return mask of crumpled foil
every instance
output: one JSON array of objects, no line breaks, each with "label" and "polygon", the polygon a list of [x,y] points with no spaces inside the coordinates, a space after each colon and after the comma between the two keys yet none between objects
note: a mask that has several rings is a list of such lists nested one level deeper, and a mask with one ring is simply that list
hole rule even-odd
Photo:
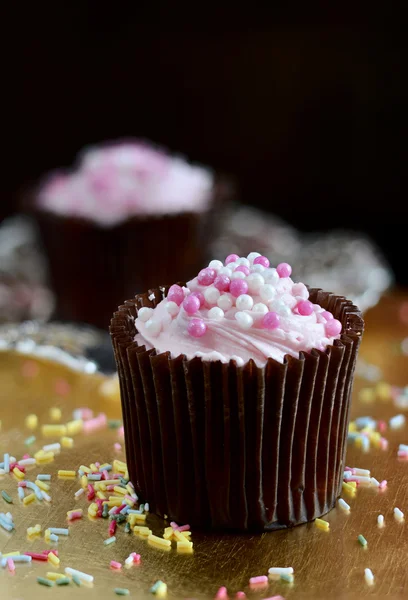
[{"label": "crumpled foil", "polygon": [[224,219],[220,235],[212,242],[212,256],[217,257],[235,253],[244,256],[255,250],[267,256],[274,265],[287,261],[293,268],[293,279],[307,283],[311,287],[319,287],[327,291],[343,295],[352,300],[363,312],[375,305],[382,294],[393,282],[393,272],[373,242],[362,234],[350,231],[333,230],[325,234],[320,233],[302,234],[283,220],[262,211],[243,205],[237,205],[232,207]]}]

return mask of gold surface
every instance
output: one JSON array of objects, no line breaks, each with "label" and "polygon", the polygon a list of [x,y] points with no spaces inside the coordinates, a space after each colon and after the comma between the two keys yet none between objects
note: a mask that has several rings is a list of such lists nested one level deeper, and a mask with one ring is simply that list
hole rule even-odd
[{"label": "gold surface", "polygon": [[[28,476],[32,481],[36,472],[52,473],[51,506],[44,502],[23,506],[18,502],[14,477],[0,475],[0,489],[5,489],[13,496],[14,504],[9,506],[0,497],[0,512],[12,511],[17,530],[10,534],[0,528],[0,552],[40,551],[48,547],[43,537],[31,542],[26,537],[26,528],[40,522],[44,530],[47,526],[62,527],[66,525],[66,510],[82,506],[85,514],[83,520],[72,523],[68,539],[61,536],[58,545],[62,565],[57,569],[46,563],[34,562],[30,565],[17,565],[15,576],[0,568],[0,599],[35,600],[50,596],[57,598],[114,598],[114,587],[128,588],[134,598],[153,598],[148,589],[158,578],[168,583],[168,597],[187,598],[213,598],[219,586],[226,585],[231,599],[239,589],[245,591],[249,598],[266,598],[280,593],[285,599],[322,598],[408,598],[408,578],[406,566],[408,555],[408,529],[406,524],[395,522],[392,509],[397,506],[408,515],[408,461],[398,461],[396,454],[398,443],[408,443],[408,426],[385,434],[390,443],[388,451],[372,450],[367,454],[350,445],[347,460],[348,465],[369,468],[378,480],[388,479],[388,488],[382,492],[372,489],[359,488],[355,500],[342,495],[351,506],[350,515],[337,508],[326,516],[330,524],[330,532],[320,530],[312,523],[289,530],[258,535],[206,534],[193,531],[194,555],[178,555],[175,549],[167,552],[149,546],[147,542],[133,534],[125,534],[120,526],[115,544],[105,548],[102,541],[108,537],[106,520],[90,521],[86,514],[88,503],[84,495],[75,501],[74,493],[80,486],[79,481],[57,480],[56,469],[73,469],[96,460],[110,462],[116,457],[123,459],[123,453],[116,454],[112,445],[118,440],[117,431],[109,430],[87,436],[77,435],[73,449],[64,449],[54,462],[40,468],[28,467]],[[61,366],[39,361],[39,373],[33,378],[22,377],[22,366],[28,358],[0,352],[0,417],[2,424],[0,435],[0,454],[7,450],[19,458],[26,450],[24,440],[31,434],[24,426],[24,417],[31,412],[38,414],[41,424],[50,422],[48,411],[51,406],[61,406],[64,422],[70,419],[74,408],[84,406],[106,412],[111,419],[121,416],[118,398],[102,398],[98,390],[103,377],[73,373]],[[395,294],[387,297],[367,315],[367,328],[360,356],[382,368],[385,380],[396,385],[407,385],[408,359],[397,352],[397,343],[408,335],[408,327],[398,321],[398,308],[404,296]],[[67,565],[95,575],[93,586],[44,588],[36,583],[36,577],[51,571],[62,572]],[[384,420],[402,411],[389,402],[360,403],[358,389],[371,385],[357,377],[354,394],[353,416],[370,415]],[[295,583],[271,582],[267,588],[251,591],[248,587],[249,577],[265,574],[270,566],[294,566]],[[115,573],[108,567],[111,560],[123,562],[132,550],[142,555],[141,564]],[[64,399],[55,394],[55,381],[62,377],[71,383],[71,393]],[[156,534],[163,534],[164,521],[149,515],[148,524]],[[372,568],[376,583],[370,587],[364,581],[365,567]],[[37,429],[37,441],[32,450],[57,440],[50,438],[42,439]],[[360,532],[369,540],[365,550],[355,540]],[[379,529],[375,521],[379,513],[385,514],[385,528]]]}]

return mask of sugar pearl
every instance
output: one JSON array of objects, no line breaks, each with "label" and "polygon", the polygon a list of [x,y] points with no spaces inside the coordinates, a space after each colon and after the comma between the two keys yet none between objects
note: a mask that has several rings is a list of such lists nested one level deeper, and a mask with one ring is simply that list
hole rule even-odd
[{"label": "sugar pearl", "polygon": [[187,328],[188,332],[192,337],[199,338],[203,336],[206,332],[207,331],[207,327],[203,320],[201,319],[194,318],[188,323],[188,327]]},{"label": "sugar pearl", "polygon": [[205,268],[207,269],[202,269],[199,273],[197,278],[200,285],[204,285],[207,286],[211,284],[215,279],[217,274],[215,270],[211,268]]},{"label": "sugar pearl", "polygon": [[217,270],[217,271],[223,267],[223,263],[221,261],[217,260],[213,260],[209,263],[208,267],[213,269]]},{"label": "sugar pearl", "polygon": [[265,267],[263,265],[259,264],[254,264],[253,266],[252,264],[251,271],[254,272],[258,273],[262,273],[265,271]]},{"label": "sugar pearl", "polygon": [[190,294],[190,295],[186,297],[183,303],[183,307],[187,314],[191,315],[196,313],[199,310],[200,306],[200,301],[198,297],[192,294]]},{"label": "sugar pearl", "polygon": [[138,317],[142,322],[146,322],[150,319],[154,312],[152,308],[147,307],[143,307],[138,310]]},{"label": "sugar pearl", "polygon": [[290,277],[292,270],[291,266],[287,263],[280,263],[277,267],[276,269],[280,277],[283,278]]},{"label": "sugar pearl", "polygon": [[197,297],[200,303],[200,308],[204,305],[205,301],[204,295],[200,292],[192,292],[191,295]]},{"label": "sugar pearl", "polygon": [[214,306],[217,302],[217,301],[220,296],[220,291],[215,287],[212,286],[205,289],[204,293],[204,297],[206,302],[211,305],[214,304]]},{"label": "sugar pearl", "polygon": [[236,300],[236,306],[239,311],[247,310],[251,310],[253,306],[253,300],[251,296],[246,294],[241,294]]},{"label": "sugar pearl", "polygon": [[232,272],[239,266],[237,262],[232,262],[230,263],[229,263],[227,268],[231,269]]},{"label": "sugar pearl", "polygon": [[322,317],[326,319],[326,321],[329,321],[334,319],[334,318],[331,312],[327,311],[323,311],[321,314]]},{"label": "sugar pearl", "polygon": [[240,272],[244,273],[247,277],[250,273],[250,271],[248,267],[244,265],[239,265],[235,270],[235,272]]},{"label": "sugar pearl", "polygon": [[175,302],[171,301],[168,301],[166,305],[166,309],[169,314],[174,317],[175,316],[179,313],[179,307]]},{"label": "sugar pearl", "polygon": [[230,278],[225,275],[219,275],[215,278],[214,283],[214,287],[221,292],[222,291],[228,291],[230,286],[231,281]]},{"label": "sugar pearl", "polygon": [[252,264],[256,257],[262,256],[261,255],[261,254],[257,252],[252,252],[248,254],[247,258]]},{"label": "sugar pearl", "polygon": [[217,306],[226,311],[233,307],[233,298],[230,294],[226,293],[227,294],[222,294],[217,301]]},{"label": "sugar pearl", "polygon": [[223,267],[218,271],[218,275],[225,275],[230,278],[232,274],[232,269],[228,267]]},{"label": "sugar pearl", "polygon": [[279,282],[280,278],[278,273],[276,269],[275,268],[272,268],[268,269],[263,272],[263,276],[265,280],[265,282],[271,284],[271,285],[275,285]]},{"label": "sugar pearl", "polygon": [[251,273],[246,279],[246,281],[248,285],[248,289],[250,293],[254,294],[258,293],[260,288],[265,282],[265,281],[262,275],[258,273]]},{"label": "sugar pearl", "polygon": [[261,256],[256,257],[253,262],[255,266],[256,265],[259,264],[267,268],[270,266],[270,263],[267,257],[261,255]]},{"label": "sugar pearl", "polygon": [[333,319],[326,322],[325,329],[326,335],[329,337],[336,336],[340,333],[342,329],[342,325],[341,322],[336,319]]},{"label": "sugar pearl", "polygon": [[150,335],[154,336],[158,336],[161,330],[162,326],[160,321],[155,319],[150,319],[145,323],[146,330]]},{"label": "sugar pearl", "polygon": [[221,308],[217,307],[212,307],[208,312],[208,318],[212,320],[217,320],[215,321],[222,320],[224,317],[224,312]]},{"label": "sugar pearl", "polygon": [[265,314],[268,312],[268,307],[263,303],[257,303],[253,306],[252,311],[255,312]]},{"label": "sugar pearl", "polygon": [[235,279],[231,281],[230,288],[230,293],[236,298],[242,294],[246,294],[248,291],[248,287],[247,282],[241,279]]},{"label": "sugar pearl", "polygon": [[179,285],[175,284],[170,287],[167,296],[167,300],[175,302],[179,307],[182,302],[183,302],[184,298],[184,293],[183,289]]},{"label": "sugar pearl", "polygon": [[238,271],[236,270],[232,273],[231,278],[232,280],[237,279],[245,279],[246,275],[242,271]]},{"label": "sugar pearl", "polygon": [[280,323],[279,315],[275,312],[271,311],[272,312],[267,312],[264,316],[262,320],[262,327],[266,329],[271,330],[278,328]]},{"label": "sugar pearl", "polygon": [[265,284],[260,287],[259,293],[261,297],[261,299],[267,302],[273,299],[276,294],[276,289],[270,284]]},{"label": "sugar pearl", "polygon": [[238,260],[240,257],[236,254],[232,254],[228,255],[225,261],[225,265],[227,265]]},{"label": "sugar pearl", "polygon": [[237,260],[236,261],[238,265],[242,265],[248,267],[250,266],[250,261],[246,258],[242,257]]},{"label": "sugar pearl", "polygon": [[313,312],[313,304],[307,300],[301,300],[297,305],[297,309],[300,315],[304,316],[308,316],[312,314]]},{"label": "sugar pearl", "polygon": [[302,283],[295,283],[292,288],[292,295],[300,298],[304,300],[307,300],[309,296],[309,293],[306,286]]},{"label": "sugar pearl", "polygon": [[291,309],[282,302],[279,300],[272,300],[268,305],[271,312],[275,312],[279,314],[279,315],[283,317],[287,317],[292,314]]},{"label": "sugar pearl", "polygon": [[235,318],[240,326],[240,327],[244,329],[248,329],[252,327],[253,323],[253,318],[248,314],[244,312],[235,312]]}]

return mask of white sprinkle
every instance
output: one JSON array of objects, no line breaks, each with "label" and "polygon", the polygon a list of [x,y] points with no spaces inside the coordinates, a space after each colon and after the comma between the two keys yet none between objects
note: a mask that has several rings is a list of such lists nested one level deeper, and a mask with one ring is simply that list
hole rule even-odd
[{"label": "white sprinkle", "polygon": [[46,492],[41,490],[42,498],[48,502],[51,502],[51,498]]},{"label": "white sprinkle", "polygon": [[[129,555],[127,559],[126,557],[125,564],[128,565],[133,564],[134,560],[133,556],[131,555]],[[211,267],[211,262],[210,265]]]},{"label": "white sprinkle", "polygon": [[346,511],[350,511],[350,506],[341,498],[339,498],[338,501],[339,506],[344,510]]},{"label": "white sprinkle", "polygon": [[74,494],[75,498],[81,497],[80,496],[85,492],[84,488],[81,488]]},{"label": "white sprinkle", "polygon": [[251,310],[254,304],[253,300],[251,296],[247,294],[241,294],[236,300],[236,306],[238,310],[242,311],[247,310]]},{"label": "white sprinkle", "polygon": [[350,479],[348,478],[352,477],[352,475],[351,471],[344,471],[343,475],[343,479]]},{"label": "white sprinkle", "polygon": [[265,303],[257,303],[253,306],[252,310],[253,312],[263,314],[263,315],[270,311],[269,310]]},{"label": "white sprinkle", "polygon": [[354,474],[358,476],[370,477],[370,470],[358,468],[354,468],[353,471]]},{"label": "white sprinkle", "polygon": [[144,507],[144,511],[146,512],[150,512],[149,511],[150,508],[149,503],[145,503]]},{"label": "white sprinkle", "polygon": [[370,482],[371,480],[371,485],[375,487],[379,487],[380,486],[380,482],[376,479],[377,478],[371,477]]},{"label": "white sprinkle", "polygon": [[220,296],[220,291],[216,288],[212,286],[210,286],[205,289],[204,293],[204,297],[207,303],[210,304],[216,304]]},{"label": "white sprinkle", "polygon": [[371,570],[372,569],[367,568],[364,570],[365,580],[368,583],[366,584],[372,585],[374,582],[374,576]]},{"label": "white sprinkle", "polygon": [[408,445],[402,444],[399,445],[399,450],[401,451],[408,452]]},{"label": "white sprinkle", "polygon": [[253,323],[253,318],[248,314],[244,312],[239,311],[235,313],[235,318],[242,329],[248,329],[252,327]]},{"label": "white sprinkle", "polygon": [[20,500],[23,500],[24,498],[24,488],[20,487],[18,487],[18,496]]},{"label": "white sprinkle", "polygon": [[174,317],[175,315],[176,317],[179,312],[180,308],[179,307],[176,303],[172,301],[168,301],[166,304],[166,310],[170,315]]},{"label": "white sprinkle", "polygon": [[161,331],[162,325],[160,321],[156,319],[149,319],[145,324],[146,329],[149,334],[155,337],[159,335],[160,331]]},{"label": "white sprinkle", "polygon": [[377,523],[379,527],[382,527],[384,524],[384,517],[381,513],[380,515],[378,515],[377,519]]},{"label": "white sprinkle", "polygon": [[154,312],[152,308],[147,307],[143,307],[138,310],[138,317],[142,322],[146,322],[150,319]]},{"label": "white sprinkle", "polygon": [[65,567],[65,573],[68,575],[74,576],[75,575],[80,579],[86,582],[91,583],[95,580],[93,576],[69,567]]},{"label": "white sprinkle", "polygon": [[287,574],[289,575],[294,573],[294,569],[291,567],[272,567],[268,569],[268,572],[270,579],[279,579],[282,574]]},{"label": "white sprinkle", "polygon": [[69,529],[67,528],[48,528],[50,533],[53,534],[60,535],[64,535],[68,536],[69,534]]},{"label": "white sprinkle", "polygon": [[224,312],[221,308],[217,307],[212,307],[208,312],[207,317],[211,320],[213,320],[218,321],[223,319],[224,317]]},{"label": "white sprinkle", "polygon": [[43,447],[44,452],[53,451],[51,452],[56,452],[60,451],[61,447],[61,444],[59,443],[55,443],[51,444],[43,446]]},{"label": "white sprinkle", "polygon": [[4,456],[4,471],[6,474],[10,472],[10,455],[7,453],[5,453]]},{"label": "white sprinkle", "polygon": [[366,476],[361,476],[353,475],[350,479],[352,480],[350,481],[355,481],[359,483],[359,485],[366,487],[370,486],[371,484],[371,478]]},{"label": "white sprinkle", "polygon": [[403,520],[404,518],[404,513],[397,507],[395,507],[394,510],[394,515],[397,520]]},{"label": "white sprinkle", "polygon": [[210,268],[217,270],[221,269],[223,267],[223,263],[219,260],[211,260],[208,266]]},{"label": "white sprinkle", "polygon": [[389,420],[389,427],[392,429],[398,429],[404,426],[405,424],[405,416],[401,414],[400,414],[393,417]]},{"label": "white sprinkle", "polygon": [[23,466],[27,466],[36,464],[36,459],[34,458],[28,458],[26,459],[22,459],[18,461],[18,465]]},{"label": "white sprinkle", "polygon": [[153,293],[151,293],[148,298],[151,302],[152,301],[155,299],[155,294]]}]

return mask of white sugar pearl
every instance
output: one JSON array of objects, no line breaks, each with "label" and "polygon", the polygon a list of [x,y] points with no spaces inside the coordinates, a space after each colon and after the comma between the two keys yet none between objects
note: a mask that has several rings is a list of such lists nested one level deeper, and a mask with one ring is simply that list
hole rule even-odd
[{"label": "white sugar pearl", "polygon": [[251,296],[247,294],[241,294],[236,300],[236,306],[239,311],[247,310],[251,310],[253,306],[253,300]]},{"label": "white sugar pearl", "polygon": [[263,276],[266,282],[270,284],[275,285],[279,283],[280,277],[275,268],[268,268],[263,272]]},{"label": "white sugar pearl", "polygon": [[262,303],[257,303],[253,306],[252,311],[255,312],[263,314],[265,314],[270,311],[269,310],[266,304]]},{"label": "white sugar pearl", "polygon": [[252,327],[253,323],[253,318],[248,314],[244,312],[240,312],[235,313],[235,318],[240,326],[240,327],[244,329],[248,329]]},{"label": "white sugar pearl", "polygon": [[142,322],[146,322],[150,319],[154,312],[152,308],[147,307],[143,307],[138,310],[138,317]]},{"label": "white sugar pearl", "polygon": [[251,266],[251,271],[254,272],[258,273],[262,273],[265,271],[265,267],[263,265],[259,264],[256,264]]},{"label": "white sugar pearl", "polygon": [[265,283],[264,279],[262,275],[258,273],[253,273],[249,275],[248,275],[246,279],[246,281],[248,285],[248,290],[253,294],[257,294],[261,286]]},{"label": "white sugar pearl", "polygon": [[276,289],[270,284],[265,284],[260,287],[259,293],[261,297],[261,299],[267,302],[273,299],[276,294]]},{"label": "white sugar pearl", "polygon": [[303,299],[308,299],[309,295],[309,293],[306,286],[302,283],[295,283],[292,288],[292,295]]},{"label": "white sugar pearl", "polygon": [[161,325],[161,321],[153,319],[149,319],[146,323],[145,325],[147,332],[153,336],[158,336],[161,330],[162,325]]},{"label": "white sugar pearl", "polygon": [[233,297],[228,293],[226,293],[221,295],[217,301],[217,306],[225,311],[229,310],[233,305]]},{"label": "white sugar pearl", "polygon": [[218,272],[219,275],[226,275],[226,276],[231,278],[232,273],[232,269],[231,269],[228,267],[222,267]]},{"label": "white sugar pearl", "polygon": [[220,296],[220,292],[217,288],[210,286],[212,287],[207,287],[204,292],[204,297],[206,302],[211,305],[215,305]]},{"label": "white sugar pearl", "polygon": [[227,265],[229,269],[230,269],[232,273],[238,265],[239,267],[238,262],[229,262],[231,263],[227,263],[229,264]]},{"label": "white sugar pearl", "polygon": [[240,271],[236,271],[232,273],[231,278],[232,279],[245,279],[245,277],[246,277],[244,273]]},{"label": "white sugar pearl", "polygon": [[243,258],[240,258],[236,261],[238,265],[243,265],[247,267],[251,266],[250,265],[250,261],[246,258],[242,257]]},{"label": "white sugar pearl", "polygon": [[220,320],[224,318],[224,312],[221,308],[217,307],[212,307],[208,312],[208,318],[212,320],[216,320],[216,321]]},{"label": "white sugar pearl", "polygon": [[176,303],[172,301],[168,301],[166,305],[166,309],[169,314],[174,317],[175,316],[179,313],[180,308],[179,307]]},{"label": "white sugar pearl", "polygon": [[281,300],[272,300],[269,304],[269,310],[278,313],[278,315],[285,317],[290,316],[292,312],[289,307],[284,304]]},{"label": "white sugar pearl", "polygon": [[212,268],[218,270],[222,268],[223,267],[223,263],[219,260],[213,260],[208,264],[209,268]]},{"label": "white sugar pearl", "polygon": [[252,252],[248,254],[247,258],[250,263],[254,263],[253,262],[257,257],[261,256],[261,254],[257,252]]}]

